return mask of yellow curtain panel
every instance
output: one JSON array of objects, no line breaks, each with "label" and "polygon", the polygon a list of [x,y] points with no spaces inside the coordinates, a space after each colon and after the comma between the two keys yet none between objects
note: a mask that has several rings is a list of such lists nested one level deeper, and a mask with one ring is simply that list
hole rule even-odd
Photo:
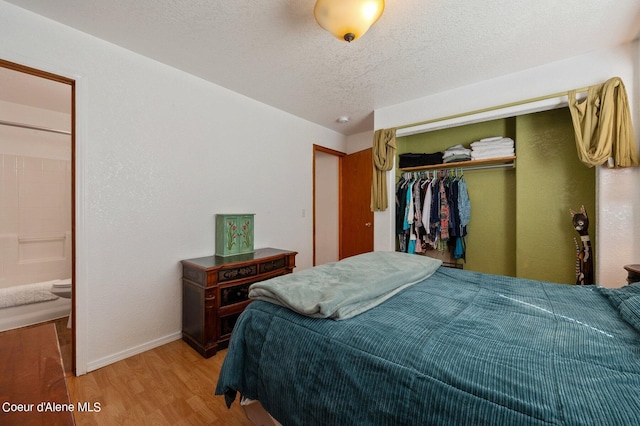
[{"label": "yellow curtain panel", "polygon": [[568,98],[575,134],[578,157],[584,164],[590,167],[605,164],[611,157],[613,161],[613,167],[618,168],[638,166],[638,157],[626,91],[622,80],[616,76],[602,84],[589,87],[586,99],[578,101],[576,97],[576,91],[568,91]]},{"label": "yellow curtain panel", "polygon": [[371,211],[385,211],[388,207],[388,202],[386,178],[386,172],[393,168],[396,151],[396,129],[381,129],[374,132],[374,137],[372,154],[373,166],[373,175],[371,195]]}]

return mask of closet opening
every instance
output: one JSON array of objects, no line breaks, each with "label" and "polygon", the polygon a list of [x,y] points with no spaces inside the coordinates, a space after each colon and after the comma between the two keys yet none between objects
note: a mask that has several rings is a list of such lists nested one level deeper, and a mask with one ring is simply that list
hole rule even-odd
[{"label": "closet opening", "polygon": [[55,321],[66,375],[76,373],[75,257],[76,224],[75,80],[1,59],[0,60],[0,161],[2,179],[0,191],[0,249],[2,253],[0,260],[0,288],[9,289],[6,293],[30,293],[27,299],[36,303],[19,303],[20,297],[13,298],[13,306],[0,308],[2,331]]},{"label": "closet opening", "polygon": [[[568,107],[558,107],[485,120],[470,120],[465,123],[449,124],[437,129],[438,123],[432,123],[430,129],[420,131],[398,130],[395,184],[400,184],[404,171],[398,167],[399,155],[407,153],[429,153],[440,152],[459,144],[468,148],[472,142],[485,138],[502,136],[513,139],[515,147],[514,167],[491,167],[466,171],[462,167],[471,205],[471,216],[464,242],[465,258],[456,258],[452,255],[453,249],[441,244],[427,254],[468,270],[569,284],[576,281],[576,243],[580,243],[580,237],[573,226],[570,210],[579,210],[583,204],[589,214],[591,243],[597,250],[596,233],[596,170],[583,165],[578,158],[575,146],[575,136]],[[400,241],[396,234],[396,249],[400,250]],[[400,213],[395,212],[396,222]]]}]

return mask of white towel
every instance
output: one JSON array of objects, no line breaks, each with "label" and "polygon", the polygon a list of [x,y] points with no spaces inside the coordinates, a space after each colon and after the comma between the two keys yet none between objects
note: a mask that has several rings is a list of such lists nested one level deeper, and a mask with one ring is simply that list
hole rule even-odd
[{"label": "white towel", "polygon": [[5,308],[54,300],[59,298],[50,292],[52,284],[58,280],[42,282],[9,287],[0,289],[0,308]]},{"label": "white towel", "polygon": [[491,137],[480,139],[480,142],[489,142],[503,139],[505,137],[501,136],[494,136],[496,137]]},{"label": "white towel", "polygon": [[473,151],[471,155],[473,160],[482,159],[497,158],[513,156],[515,152],[513,148],[509,149],[498,149],[479,151],[481,152]]},{"label": "white towel", "polygon": [[499,147],[513,147],[514,143],[513,139],[509,138],[502,138],[498,139],[489,141],[485,140],[476,141],[470,144],[473,151],[480,149]]}]

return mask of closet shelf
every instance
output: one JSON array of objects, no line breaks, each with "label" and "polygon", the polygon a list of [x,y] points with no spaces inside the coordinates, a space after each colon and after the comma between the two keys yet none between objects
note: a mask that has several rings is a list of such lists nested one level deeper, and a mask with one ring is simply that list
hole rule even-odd
[{"label": "closet shelf", "polygon": [[432,165],[401,168],[399,170],[403,172],[448,169],[456,168],[465,169],[482,168],[503,167],[507,165],[515,165],[516,156],[510,156],[504,157],[486,159],[465,161]]}]

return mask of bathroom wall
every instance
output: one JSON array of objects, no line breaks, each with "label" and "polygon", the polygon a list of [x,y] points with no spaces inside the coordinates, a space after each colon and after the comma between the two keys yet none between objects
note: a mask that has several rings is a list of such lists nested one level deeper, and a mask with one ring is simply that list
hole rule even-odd
[{"label": "bathroom wall", "polygon": [[[70,277],[72,265],[71,256],[71,136],[1,125],[0,126],[0,288]],[[70,115],[7,102],[0,101],[0,120],[39,125],[49,124],[61,129],[70,128]]]}]

